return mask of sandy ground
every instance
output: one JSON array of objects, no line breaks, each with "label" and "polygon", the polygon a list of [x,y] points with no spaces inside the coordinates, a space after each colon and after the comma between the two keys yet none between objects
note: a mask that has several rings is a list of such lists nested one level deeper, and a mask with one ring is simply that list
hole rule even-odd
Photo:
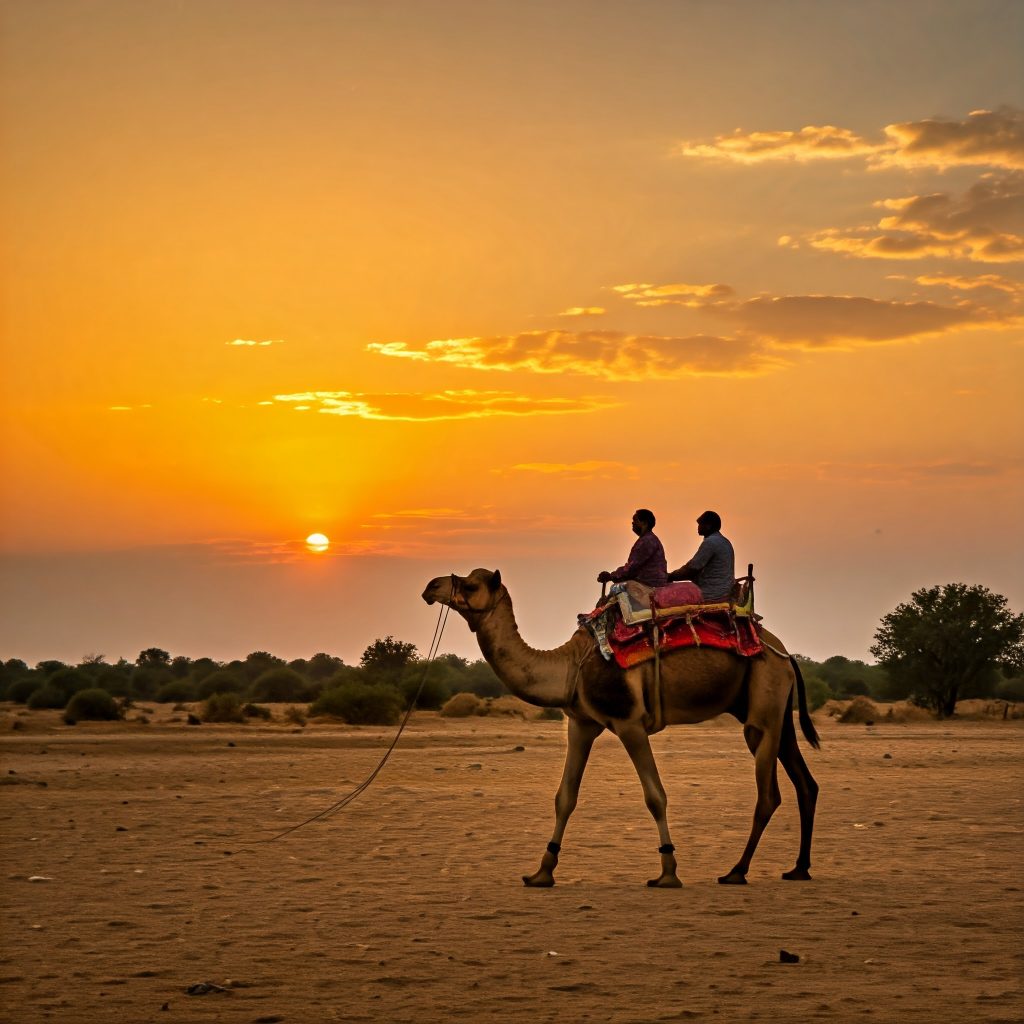
[{"label": "sandy ground", "polygon": [[[745,840],[754,800],[752,762],[731,719],[671,729],[655,738],[685,888],[647,891],[643,880],[658,871],[657,838],[626,754],[611,736],[597,742],[552,890],[526,890],[519,875],[535,869],[548,837],[564,745],[564,723],[415,716],[393,757],[367,794],[336,815],[270,844],[256,842],[327,807],[374,767],[392,731],[314,724],[299,733],[275,724],[187,727],[156,716],[152,724],[57,726],[55,713],[33,713],[15,733],[9,709],[2,738],[3,955],[0,964],[0,1018],[4,1021],[120,1022],[545,1021],[1020,1021],[1022,1017],[1022,746],[1024,721],[844,725],[819,714],[824,749],[806,755],[822,787],[811,883],[783,882],[778,875],[794,863],[799,826],[791,787],[763,840],[746,887],[721,887],[713,879],[733,865]],[[228,991],[190,997],[184,990],[197,982],[214,982]],[[779,963],[781,948],[799,955],[799,964]]]}]

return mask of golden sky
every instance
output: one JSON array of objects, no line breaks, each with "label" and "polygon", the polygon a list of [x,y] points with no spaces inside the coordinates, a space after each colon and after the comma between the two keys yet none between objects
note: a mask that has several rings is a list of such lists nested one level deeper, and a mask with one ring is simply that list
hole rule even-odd
[{"label": "golden sky", "polygon": [[[325,650],[354,661],[372,638],[392,633],[427,648],[434,617],[417,599],[426,578],[479,565],[504,570],[526,638],[542,647],[563,641],[595,595],[594,575],[625,560],[633,508],[652,507],[673,568],[693,554],[697,514],[718,509],[741,564],[756,563],[760,612],[795,651],[864,657],[879,618],[917,587],[958,580],[987,585],[1024,607],[1022,347],[1024,300],[1024,6],[989,0],[878,2],[428,2],[15,0],[2,7],[3,364],[0,657],[134,656],[143,646],[224,658],[266,648],[289,658]],[[309,554],[301,540],[315,530],[332,538],[327,554]],[[468,655],[476,649],[459,623],[443,645]]]}]

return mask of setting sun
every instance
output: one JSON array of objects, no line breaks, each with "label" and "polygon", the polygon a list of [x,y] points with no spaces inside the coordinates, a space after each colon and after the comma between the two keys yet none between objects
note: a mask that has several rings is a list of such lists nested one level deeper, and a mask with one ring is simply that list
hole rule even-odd
[{"label": "setting sun", "polygon": [[313,533],[308,536],[305,542],[308,549],[313,552],[319,553],[327,551],[329,546],[329,538],[325,535],[321,533]]}]

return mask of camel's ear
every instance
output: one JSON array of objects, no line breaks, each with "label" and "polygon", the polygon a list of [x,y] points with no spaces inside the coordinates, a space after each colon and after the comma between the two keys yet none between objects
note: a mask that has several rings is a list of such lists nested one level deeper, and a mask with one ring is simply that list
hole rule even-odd
[{"label": "camel's ear", "polygon": [[496,591],[501,584],[501,577],[500,570],[495,570],[488,584],[491,591]]}]

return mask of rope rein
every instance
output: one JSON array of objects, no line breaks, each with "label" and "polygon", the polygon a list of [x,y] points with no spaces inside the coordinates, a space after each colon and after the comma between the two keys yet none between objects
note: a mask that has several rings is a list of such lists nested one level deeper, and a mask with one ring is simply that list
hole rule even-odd
[{"label": "rope rein", "polygon": [[376,766],[365,779],[347,794],[325,809],[269,838],[252,841],[253,845],[270,843],[282,838],[315,821],[327,818],[353,801],[367,789],[386,764],[409,720],[425,684],[430,667],[436,656],[447,619],[450,605],[445,604],[440,611],[421,679],[416,692],[411,700],[394,738]]}]

